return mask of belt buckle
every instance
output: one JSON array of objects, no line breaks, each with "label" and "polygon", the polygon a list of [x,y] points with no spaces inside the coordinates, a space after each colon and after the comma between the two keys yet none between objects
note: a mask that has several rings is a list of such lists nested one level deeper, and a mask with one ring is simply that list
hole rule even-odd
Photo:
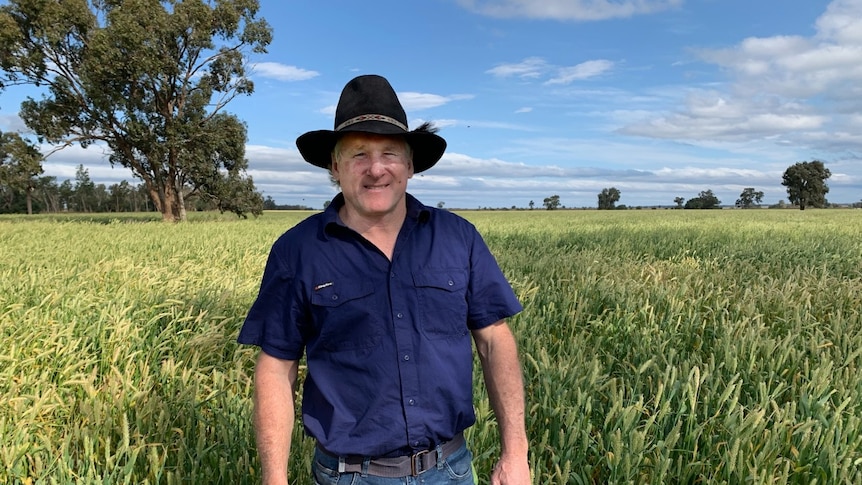
[{"label": "belt buckle", "polygon": [[433,450],[424,450],[410,456],[411,476],[417,476],[426,470],[422,469],[422,465],[420,462],[418,468],[416,463],[422,461],[423,456],[428,454]]}]

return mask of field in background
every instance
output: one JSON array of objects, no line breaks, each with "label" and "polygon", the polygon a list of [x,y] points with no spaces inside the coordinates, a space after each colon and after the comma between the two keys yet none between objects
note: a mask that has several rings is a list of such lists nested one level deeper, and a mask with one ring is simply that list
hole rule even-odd
[{"label": "field in background", "polygon": [[[463,213],[485,236],[526,308],[510,322],[521,344],[528,396],[528,427],[535,484],[622,483],[862,483],[862,211],[537,211]],[[113,218],[0,218],[0,483],[258,483],[257,464],[251,422],[251,376],[255,351],[233,341],[255,293],[267,252],[277,235],[309,213],[285,211],[248,221],[192,214],[192,223],[177,225]],[[477,371],[477,423],[468,434],[480,477],[486,477],[498,453],[495,426]],[[300,438],[298,429],[291,467],[292,483],[306,484],[312,442]]]}]

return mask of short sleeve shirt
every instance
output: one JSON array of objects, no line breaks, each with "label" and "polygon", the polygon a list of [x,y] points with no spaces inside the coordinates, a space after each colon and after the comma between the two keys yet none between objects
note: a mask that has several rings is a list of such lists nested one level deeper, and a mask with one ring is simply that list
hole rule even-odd
[{"label": "short sleeve shirt", "polygon": [[448,211],[425,206],[407,193],[408,214],[396,242],[391,261],[371,243],[343,224],[337,214],[344,201],[340,193],[324,212],[309,217],[283,234],[274,244],[269,255],[258,296],[250,309],[237,341],[259,346],[267,355],[288,360],[298,360],[305,354],[307,366],[302,403],[304,429],[328,451],[343,455],[389,456],[432,447],[448,440],[474,423],[472,384],[472,351],[470,330],[482,328],[520,312],[522,308],[492,254],[473,224]]}]

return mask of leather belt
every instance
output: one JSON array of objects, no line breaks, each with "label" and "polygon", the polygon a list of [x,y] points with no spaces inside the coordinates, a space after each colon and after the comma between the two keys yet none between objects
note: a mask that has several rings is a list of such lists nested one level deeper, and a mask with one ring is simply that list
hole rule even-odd
[{"label": "leather belt", "polygon": [[[390,478],[410,476],[416,476],[436,466],[438,462],[438,454],[436,447],[428,450],[424,450],[409,456],[380,458],[372,458],[368,463],[367,475]],[[334,458],[339,458],[338,473],[362,473],[365,457],[352,455],[345,457],[340,457],[329,452],[318,445],[320,451]],[[461,447],[465,442],[463,433],[459,433],[451,440],[440,445],[441,450],[440,459],[444,460]]]}]

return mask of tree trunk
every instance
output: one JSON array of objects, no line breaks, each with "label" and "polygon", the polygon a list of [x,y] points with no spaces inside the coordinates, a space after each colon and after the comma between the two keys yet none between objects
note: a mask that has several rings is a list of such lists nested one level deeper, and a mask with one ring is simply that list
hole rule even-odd
[{"label": "tree trunk", "polygon": [[26,192],[26,199],[27,213],[28,215],[32,215],[32,188],[28,188],[25,192]]},{"label": "tree trunk", "polygon": [[150,200],[154,203],[154,207],[156,211],[162,212],[163,200],[163,195],[155,188],[147,184],[147,190],[150,196]]},{"label": "tree trunk", "polygon": [[187,216],[184,197],[183,191],[181,186],[176,188],[177,195],[179,214],[179,220],[183,222],[187,221]]},{"label": "tree trunk", "polygon": [[159,202],[161,203],[157,207],[161,212],[164,222],[181,222],[185,221],[185,211],[182,205],[182,196],[176,189],[173,184],[167,183],[164,188],[163,197]]},{"label": "tree trunk", "polygon": [[174,193],[174,189],[170,184],[166,184],[164,191],[164,200],[162,201],[161,211],[164,222],[177,222],[177,217],[175,203],[176,205],[176,194]]}]

